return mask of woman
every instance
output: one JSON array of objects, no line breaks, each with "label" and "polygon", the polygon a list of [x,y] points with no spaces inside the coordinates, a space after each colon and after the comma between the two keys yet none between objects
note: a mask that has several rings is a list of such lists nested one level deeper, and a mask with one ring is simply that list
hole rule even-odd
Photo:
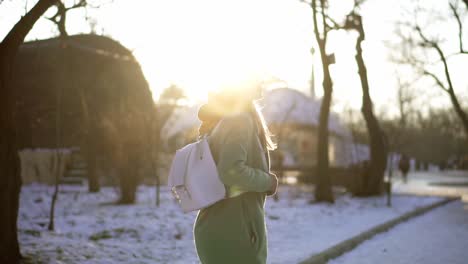
[{"label": "woman", "polygon": [[269,172],[269,157],[268,150],[272,150],[275,146],[270,138],[269,133],[262,116],[254,104],[254,94],[248,94],[244,88],[242,93],[226,92],[211,96],[207,104],[201,107],[198,114],[199,118],[202,122],[200,129],[200,135],[210,135],[209,142],[212,153],[217,165],[220,178],[226,188],[227,198],[207,208],[200,210],[195,221],[194,230],[195,244],[200,261],[204,264],[237,263],[247,264],[252,263],[266,263],[267,257],[267,246],[266,229],[264,217],[264,206],[266,195],[273,195],[276,191],[278,182],[276,176]]}]

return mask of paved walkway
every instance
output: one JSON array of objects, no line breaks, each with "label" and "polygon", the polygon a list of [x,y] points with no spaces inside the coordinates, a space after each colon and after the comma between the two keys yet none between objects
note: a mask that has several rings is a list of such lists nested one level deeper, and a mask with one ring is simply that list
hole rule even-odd
[{"label": "paved walkway", "polygon": [[394,193],[403,194],[432,195],[430,196],[460,197],[465,196],[468,200],[468,171],[436,171],[432,172],[410,172],[408,178],[408,182],[404,184],[399,175],[399,173],[396,173],[396,177],[393,178],[393,187],[392,189]]},{"label": "paved walkway", "polygon": [[415,264],[419,263],[430,264],[450,263],[451,264],[464,264],[468,263],[468,200],[464,201],[459,200],[448,204],[433,211],[402,224],[365,242],[352,251],[340,257],[329,262],[329,264],[373,264],[377,263],[406,264]]}]

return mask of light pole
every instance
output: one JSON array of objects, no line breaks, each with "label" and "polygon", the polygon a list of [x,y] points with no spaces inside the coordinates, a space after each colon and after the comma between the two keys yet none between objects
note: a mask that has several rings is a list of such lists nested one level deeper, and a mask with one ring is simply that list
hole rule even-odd
[{"label": "light pole", "polygon": [[312,66],[311,73],[310,88],[311,96],[314,100],[316,96],[315,91],[315,82],[314,65],[314,57],[315,49],[312,47],[310,51],[312,55]]}]

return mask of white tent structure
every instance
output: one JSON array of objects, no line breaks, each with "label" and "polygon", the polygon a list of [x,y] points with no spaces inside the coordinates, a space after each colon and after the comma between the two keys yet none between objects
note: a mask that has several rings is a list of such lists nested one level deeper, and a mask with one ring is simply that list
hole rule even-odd
[{"label": "white tent structure", "polygon": [[[262,111],[268,124],[287,125],[295,125],[317,127],[319,118],[321,100],[314,100],[297,90],[286,88],[280,88],[267,91],[259,104],[263,107]],[[332,165],[341,166],[346,166],[364,160],[369,159],[369,153],[368,146],[360,144],[353,143],[352,136],[350,132],[340,120],[338,113],[331,112],[329,119],[329,129],[333,137],[330,138],[333,160]],[[161,139],[165,141],[187,130],[194,129],[200,125],[197,115],[200,104],[192,106],[180,107],[175,110],[164,125],[161,132]]]},{"label": "white tent structure", "polygon": [[[297,90],[288,88],[278,88],[270,91],[266,93],[262,102],[263,107],[262,111],[266,119],[269,124],[309,126],[310,127],[318,127],[321,101],[309,97]],[[340,166],[344,167],[354,163],[360,162],[369,158],[369,150],[367,145],[359,144],[354,144],[352,135],[348,128],[344,125],[337,113],[330,112],[328,127],[329,125],[330,136],[329,140],[330,144],[330,161],[332,166]]]},{"label": "white tent structure", "polygon": [[170,116],[165,123],[161,130],[161,140],[166,141],[180,133],[185,131],[199,126],[201,122],[198,118],[198,110],[201,105],[194,105],[190,106],[183,106],[175,108]]},{"label": "white tent structure", "polygon": [[[313,99],[300,92],[300,91],[288,88],[278,88],[270,91],[266,93],[262,102],[263,107],[262,111],[268,123],[289,124],[298,124],[314,126],[318,126],[321,101]],[[339,116],[331,111],[329,119],[329,130],[339,136],[346,138],[351,139],[351,134],[347,128],[340,122]]]}]

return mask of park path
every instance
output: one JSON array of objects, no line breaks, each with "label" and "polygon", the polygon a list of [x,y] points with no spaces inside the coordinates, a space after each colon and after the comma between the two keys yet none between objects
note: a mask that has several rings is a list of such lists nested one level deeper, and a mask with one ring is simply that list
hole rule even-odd
[{"label": "park path", "polygon": [[468,245],[468,171],[446,171],[442,172],[416,172],[410,173],[408,183],[404,183],[399,177],[394,178],[393,193],[432,196],[454,197],[459,199],[400,225],[365,242],[352,251],[328,262],[334,264],[347,263],[351,264],[356,263],[393,263],[397,264],[410,263],[444,263],[463,264],[468,263],[468,253],[466,249]]},{"label": "park path", "polygon": [[431,172],[410,172],[407,183],[403,183],[398,173],[393,179],[393,185],[392,189],[394,193],[401,194],[436,196],[451,197],[459,197],[468,196],[468,171],[433,171]]},{"label": "park path", "polygon": [[432,264],[446,263],[457,264],[466,264],[468,260],[468,201],[458,200],[436,209],[428,213],[400,225],[365,242],[352,251],[337,258],[327,263],[338,264],[344,263],[349,264],[367,264],[381,263],[404,264],[415,264],[419,263]]}]

